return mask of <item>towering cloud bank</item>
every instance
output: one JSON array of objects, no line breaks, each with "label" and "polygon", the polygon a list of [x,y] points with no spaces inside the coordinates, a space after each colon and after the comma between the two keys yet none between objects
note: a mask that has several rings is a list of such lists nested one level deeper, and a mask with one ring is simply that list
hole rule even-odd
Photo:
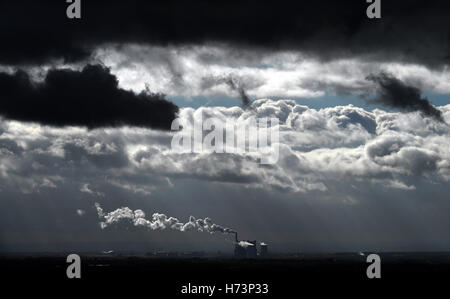
[{"label": "towering cloud bank", "polygon": [[[169,187],[180,178],[228,183],[266,189],[282,190],[292,192],[326,191],[335,184],[342,184],[342,180],[361,180],[373,182],[389,181],[406,182],[412,179],[446,182],[450,179],[449,156],[449,127],[444,123],[422,117],[419,112],[401,113],[391,113],[379,110],[369,111],[349,105],[317,110],[288,101],[257,100],[252,103],[254,113],[236,107],[229,108],[219,107],[185,108],[180,110],[180,116],[188,125],[182,129],[191,132],[193,124],[188,120],[197,120],[201,112],[205,119],[213,116],[223,120],[233,121],[237,127],[247,125],[250,116],[278,118],[280,123],[279,150],[280,155],[276,164],[263,167],[257,163],[262,154],[256,153],[229,154],[225,153],[181,153],[171,149],[173,132],[131,128],[119,128],[89,131],[78,128],[63,129],[8,121],[0,121],[0,166],[0,188],[28,192],[41,186],[59,185],[64,177],[79,183],[77,190],[88,181],[90,190],[95,190],[89,196],[108,195],[109,188],[98,188],[105,183],[136,194],[148,195],[158,188]],[[450,106],[438,107],[447,123],[450,116]]]},{"label": "towering cloud bank", "polygon": [[177,218],[166,216],[165,214],[157,213],[153,213],[151,220],[146,219],[145,213],[139,209],[134,211],[127,207],[120,208],[108,213],[104,213],[104,212],[100,205],[97,203],[95,204],[100,221],[101,219],[100,226],[103,229],[115,224],[130,223],[137,227],[144,227],[153,230],[161,230],[170,229],[183,232],[187,231],[196,230],[202,232],[230,234],[236,232],[233,230],[213,223],[211,219],[207,217],[203,219],[197,219],[190,215],[188,222],[184,223],[180,222]]},{"label": "towering cloud bank", "polygon": [[125,125],[161,129],[170,129],[171,124],[178,111],[178,107],[165,99],[163,95],[146,92],[137,93],[119,88],[116,76],[112,75],[109,69],[100,65],[87,65],[80,71],[65,69],[53,69],[48,72],[43,82],[36,83],[32,81],[27,73],[19,70],[12,74],[0,73],[0,115],[6,118],[23,121],[37,122],[45,125],[62,126],[85,126],[89,128],[106,127],[113,127]]},{"label": "towering cloud bank", "polygon": [[[450,179],[449,133],[450,127],[445,123],[422,116],[419,112],[397,113],[379,110],[369,111],[350,105],[315,110],[289,101],[256,100],[251,104],[254,110],[250,112],[239,107],[218,107],[182,108],[179,117],[187,121],[181,132],[191,133],[203,113],[203,119],[210,117],[235,123],[237,127],[247,126],[251,117],[273,117],[279,119],[279,158],[275,164],[262,165],[258,162],[264,154],[259,152],[229,153],[209,153],[181,152],[172,150],[171,144],[174,133],[169,131],[160,131],[122,127],[103,130],[88,130],[81,128],[58,128],[26,124],[14,121],[0,121],[0,189],[28,193],[52,186],[56,190],[68,182],[77,182],[76,191],[89,182],[89,189],[81,188],[82,195],[91,197],[108,196],[118,188],[131,196],[146,197],[166,188],[172,188],[185,179],[219,183],[250,188],[259,188],[269,191],[298,192],[332,192],[345,186],[364,183],[405,190],[411,190],[422,183],[447,184]],[[450,105],[438,107],[447,123],[450,119]]]}]

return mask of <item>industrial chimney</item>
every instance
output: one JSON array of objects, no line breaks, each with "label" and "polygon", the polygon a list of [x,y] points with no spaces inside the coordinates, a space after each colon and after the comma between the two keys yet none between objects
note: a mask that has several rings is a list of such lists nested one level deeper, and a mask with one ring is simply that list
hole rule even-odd
[{"label": "industrial chimney", "polygon": [[260,256],[263,257],[267,257],[268,255],[268,245],[263,242],[261,242],[260,245]]}]

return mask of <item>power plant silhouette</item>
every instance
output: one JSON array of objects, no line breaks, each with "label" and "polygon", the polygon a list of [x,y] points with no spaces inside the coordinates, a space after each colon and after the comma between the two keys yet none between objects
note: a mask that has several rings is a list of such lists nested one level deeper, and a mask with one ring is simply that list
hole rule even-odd
[{"label": "power plant silhouette", "polygon": [[260,244],[260,250],[258,255],[257,246],[257,241],[255,240],[245,240],[239,241],[237,232],[234,232],[235,236],[235,245],[234,254],[235,258],[250,258],[267,257],[268,255],[268,245],[262,242]]}]

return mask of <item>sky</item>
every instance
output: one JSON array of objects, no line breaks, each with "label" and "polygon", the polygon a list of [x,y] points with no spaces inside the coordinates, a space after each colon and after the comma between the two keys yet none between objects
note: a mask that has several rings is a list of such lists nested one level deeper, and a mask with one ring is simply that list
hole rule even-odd
[{"label": "sky", "polygon": [[[345,251],[450,251],[449,187],[450,173],[450,5],[445,1],[382,1],[382,19],[367,19],[365,1],[297,1],[293,4],[276,1],[82,1],[81,19],[67,19],[65,1],[16,1],[0,3],[0,66],[0,252],[128,250],[132,251],[189,250],[233,252],[234,231],[241,238],[269,243],[270,250],[282,252]],[[195,124],[213,116],[221,125],[230,122],[239,127],[252,126],[252,119],[274,118],[279,122],[267,129],[279,131],[277,146],[279,155],[274,164],[262,164],[263,153],[178,152],[171,146],[176,135],[197,131]],[[175,118],[184,122],[179,132],[171,129]]]}]

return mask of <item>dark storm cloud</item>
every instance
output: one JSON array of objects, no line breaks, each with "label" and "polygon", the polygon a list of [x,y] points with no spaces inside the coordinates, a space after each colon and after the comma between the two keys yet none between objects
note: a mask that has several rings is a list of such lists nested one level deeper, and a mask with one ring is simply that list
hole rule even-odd
[{"label": "dark storm cloud", "polygon": [[223,42],[236,47],[249,47],[267,50],[288,49],[300,50],[323,59],[370,54],[373,59],[415,61],[437,66],[450,61],[450,3],[436,0],[384,1],[382,7],[382,19],[371,20],[366,17],[367,2],[360,0],[338,1],[327,0],[315,1],[294,1],[290,2],[245,0],[241,1],[206,1],[202,0],[142,1],[135,0],[125,1],[82,1],[82,20],[71,20],[66,17],[67,1],[41,1],[19,0],[0,3],[0,64],[41,63],[52,58],[62,58],[68,61],[75,61],[88,57],[94,47],[106,43],[137,43],[163,45],[200,44],[207,42]]},{"label": "dark storm cloud", "polygon": [[377,97],[375,98],[375,102],[391,107],[409,111],[420,111],[425,115],[432,117],[439,121],[443,122],[442,112],[434,107],[428,100],[427,98],[422,98],[420,89],[413,86],[409,86],[398,79],[386,73],[381,73],[377,75],[371,75],[367,77],[367,80],[374,81],[377,85]]},{"label": "dark storm cloud", "polygon": [[58,126],[74,125],[85,126],[89,128],[106,127],[126,125],[159,129],[169,129],[178,111],[178,107],[165,99],[164,95],[145,92],[139,94],[119,88],[117,79],[108,68],[98,65],[88,65],[80,71],[65,69],[53,69],[48,72],[45,79],[42,83],[33,82],[27,73],[20,70],[12,74],[0,73],[0,116],[15,120],[37,122],[42,124]]}]

